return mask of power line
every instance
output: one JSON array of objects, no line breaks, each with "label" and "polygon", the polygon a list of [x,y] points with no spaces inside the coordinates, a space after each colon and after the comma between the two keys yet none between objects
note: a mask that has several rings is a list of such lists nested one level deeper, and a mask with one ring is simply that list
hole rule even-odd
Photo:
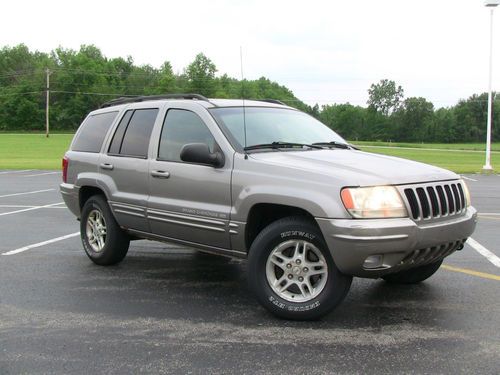
[{"label": "power line", "polygon": [[141,96],[144,94],[128,94],[112,93],[108,93],[88,92],[71,91],[55,90],[51,90],[52,93],[57,93],[74,94],[87,95],[108,96],[119,96],[130,97]]},{"label": "power line", "polygon": [[11,78],[21,76],[28,76],[33,75],[42,74],[45,72],[41,71],[31,71],[27,72],[19,72],[6,74],[0,75],[0,78]]},{"label": "power line", "polygon": [[[72,94],[84,95],[105,96],[130,97],[141,96],[145,93],[130,94],[118,93],[91,92],[81,91],[55,90],[51,90],[51,93]],[[315,99],[311,98],[299,99],[294,99],[290,98],[288,99],[281,99],[282,101],[287,102],[302,102],[309,101],[307,102],[326,103],[335,103],[338,105],[350,104],[355,103],[361,103],[366,104],[366,101],[349,101],[338,104],[337,100],[333,99]],[[0,94],[0,97],[32,94],[43,93],[46,91],[44,90],[40,91],[35,91],[16,93]],[[470,103],[472,102],[477,103],[486,103],[488,100],[463,100],[463,102]],[[500,98],[493,101],[495,102],[500,102]],[[436,102],[449,102],[447,101],[433,101]]]},{"label": "power line", "polygon": [[12,96],[21,95],[36,94],[43,93],[46,91],[31,91],[31,92],[13,93],[4,94],[0,94],[0,97]]}]

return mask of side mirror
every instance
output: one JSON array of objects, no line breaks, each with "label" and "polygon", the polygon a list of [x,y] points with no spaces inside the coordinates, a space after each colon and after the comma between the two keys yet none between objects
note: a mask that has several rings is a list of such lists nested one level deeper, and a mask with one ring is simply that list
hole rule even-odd
[{"label": "side mirror", "polygon": [[216,168],[224,166],[224,156],[222,152],[217,152],[211,153],[207,144],[201,143],[189,143],[191,144],[186,144],[182,147],[180,155],[181,160],[186,162],[210,165]]}]

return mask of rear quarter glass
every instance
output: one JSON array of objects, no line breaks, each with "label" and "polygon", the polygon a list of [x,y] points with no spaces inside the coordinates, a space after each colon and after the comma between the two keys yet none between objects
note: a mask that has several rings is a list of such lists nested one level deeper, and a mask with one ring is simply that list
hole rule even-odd
[{"label": "rear quarter glass", "polygon": [[95,114],[88,117],[81,126],[81,128],[74,141],[72,147],[72,151],[77,151],[98,153],[102,146],[105,137],[107,133],[118,113],[117,111]]}]

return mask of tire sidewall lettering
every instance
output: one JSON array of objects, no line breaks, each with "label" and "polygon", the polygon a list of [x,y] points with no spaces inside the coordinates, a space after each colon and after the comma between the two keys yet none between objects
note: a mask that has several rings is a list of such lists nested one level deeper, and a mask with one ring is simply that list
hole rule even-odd
[{"label": "tire sidewall lettering", "polygon": [[282,232],[279,236],[283,239],[290,237],[299,237],[306,238],[309,240],[313,240],[317,237],[316,236],[312,234],[305,231],[296,230],[292,230],[290,231]]},{"label": "tire sidewall lettering", "polygon": [[281,309],[293,312],[307,311],[312,310],[319,307],[321,305],[320,301],[317,300],[313,302],[306,305],[293,305],[279,301],[277,298],[272,295],[270,295],[268,299],[275,306]]}]

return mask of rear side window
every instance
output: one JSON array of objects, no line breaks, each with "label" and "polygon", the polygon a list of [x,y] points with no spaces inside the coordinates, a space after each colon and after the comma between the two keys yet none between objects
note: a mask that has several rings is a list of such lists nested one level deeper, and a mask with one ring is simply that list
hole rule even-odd
[{"label": "rear side window", "polygon": [[102,146],[105,137],[107,133],[118,113],[116,110],[115,112],[110,112],[92,115],[87,118],[81,126],[81,129],[74,142],[72,148],[73,151],[77,151],[98,153]]},{"label": "rear side window", "polygon": [[109,154],[119,154],[122,143],[123,137],[132,116],[133,112],[132,110],[128,110],[122,118],[116,130],[111,143],[109,150]]},{"label": "rear side window", "polygon": [[127,111],[120,122],[118,126],[110,146],[109,153],[135,157],[147,157],[148,148],[151,134],[159,109],[139,109],[134,111]]}]

